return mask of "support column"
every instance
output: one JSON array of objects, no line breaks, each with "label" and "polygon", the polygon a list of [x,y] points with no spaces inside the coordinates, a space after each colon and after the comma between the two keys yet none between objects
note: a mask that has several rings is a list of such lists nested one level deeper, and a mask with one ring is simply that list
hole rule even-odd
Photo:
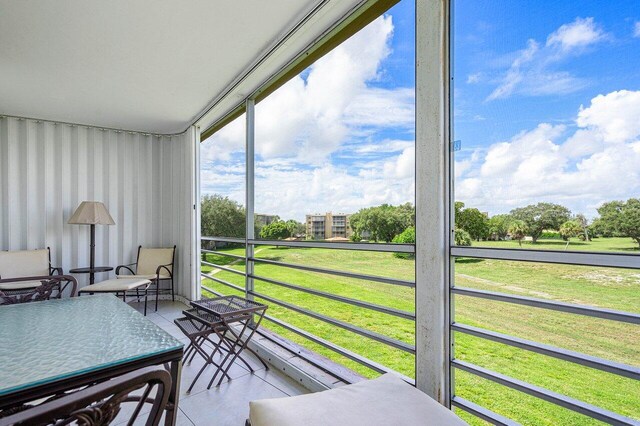
[{"label": "support column", "polygon": [[251,259],[254,254],[254,246],[248,240],[255,239],[255,225],[254,206],[255,164],[255,151],[254,147],[255,141],[255,116],[254,112],[255,108],[255,101],[249,98],[246,102],[246,206],[246,234],[245,255],[246,259],[245,274],[245,297],[253,301],[253,295],[248,293],[254,290],[254,280],[249,276],[254,274],[254,263]]},{"label": "support column", "polygon": [[190,290],[190,296],[191,300],[199,300],[201,297],[201,258],[201,200],[200,167],[200,154],[201,130],[199,126],[193,127],[193,139],[191,142],[191,158],[194,165],[194,169],[191,174],[192,178],[193,192],[193,200],[192,221],[193,225],[192,230],[192,245],[191,262],[192,286]]},{"label": "support column", "polygon": [[416,387],[446,406],[450,404],[449,359],[449,251],[450,229],[449,116],[449,0],[417,0],[416,5]]}]

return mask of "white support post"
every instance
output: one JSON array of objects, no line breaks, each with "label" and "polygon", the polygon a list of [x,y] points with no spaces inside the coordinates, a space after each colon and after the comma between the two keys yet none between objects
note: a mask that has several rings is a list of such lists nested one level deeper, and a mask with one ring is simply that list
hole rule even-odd
[{"label": "white support post", "polygon": [[255,141],[255,121],[254,123],[255,101],[249,98],[246,102],[246,206],[246,229],[245,252],[245,297],[253,301],[253,295],[248,293],[254,290],[254,280],[250,277],[254,272],[254,263],[251,259],[254,254],[254,245],[248,241],[255,239],[254,212],[254,188],[255,182],[254,173],[255,151],[254,147]]},{"label": "white support post", "polygon": [[446,406],[450,406],[449,359],[449,245],[450,241],[449,110],[449,0],[417,0],[416,5],[416,387]]},{"label": "white support post", "polygon": [[192,221],[193,225],[192,246],[191,266],[192,272],[192,286],[190,296],[191,300],[199,300],[201,296],[201,206],[200,202],[201,198],[200,171],[200,154],[201,132],[199,125],[194,127],[194,137],[192,143],[192,150],[191,157],[194,162],[194,169],[192,174],[193,194],[193,202]]}]

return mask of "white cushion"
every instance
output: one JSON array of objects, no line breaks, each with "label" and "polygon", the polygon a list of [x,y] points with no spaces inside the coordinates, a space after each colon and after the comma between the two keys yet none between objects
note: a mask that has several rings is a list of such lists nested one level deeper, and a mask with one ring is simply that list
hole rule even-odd
[{"label": "white cushion", "polygon": [[[140,248],[136,273],[142,275],[155,275],[158,266],[171,264],[173,260],[174,248]],[[161,273],[167,273],[165,269],[161,269]],[[169,271],[172,271],[172,267],[168,266]]]},{"label": "white cushion", "polygon": [[18,282],[8,282],[0,284],[0,291],[5,290],[18,290],[34,288],[39,286],[43,283],[40,281],[22,281]]},{"label": "white cushion", "polygon": [[112,279],[84,287],[79,292],[119,292],[132,290],[137,288],[143,286],[150,284],[150,281],[146,279]]},{"label": "white cushion", "polygon": [[[157,276],[155,275],[157,274],[141,275],[138,274],[134,275],[130,275],[122,274],[117,276],[118,279],[138,279],[155,280]],[[170,277],[169,275],[163,274],[159,274],[160,279],[169,279]]]},{"label": "white cushion", "polygon": [[393,374],[386,374],[378,378],[317,393],[285,398],[260,400],[250,402],[250,421],[252,426],[323,426],[327,425],[338,426],[368,426],[383,425],[404,426],[421,425],[444,426],[460,426],[468,425],[448,409]]},{"label": "white cushion", "polygon": [[0,275],[1,279],[35,276],[44,276],[49,275],[49,251],[46,249],[41,249],[37,250],[5,251],[0,251]]}]

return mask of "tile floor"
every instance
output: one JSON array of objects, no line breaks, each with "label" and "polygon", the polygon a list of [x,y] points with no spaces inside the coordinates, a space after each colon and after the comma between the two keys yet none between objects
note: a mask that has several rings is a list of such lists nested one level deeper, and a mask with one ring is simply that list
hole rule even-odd
[{"label": "tile floor", "polygon": [[[236,362],[229,371],[232,380],[223,382],[219,387],[212,386],[210,390],[205,389],[215,369],[210,365],[188,395],[186,391],[203,363],[202,358],[197,356],[191,364],[183,366],[180,390],[178,425],[185,426],[243,426],[249,411],[249,401],[258,399],[284,397],[302,394],[309,392],[299,384],[273,368],[265,370],[263,365],[248,352],[245,357],[256,371],[252,374],[242,363]],[[189,341],[173,322],[175,318],[182,316],[181,312],[187,306],[179,302],[161,301],[157,312],[153,312],[153,307],[150,303],[147,318],[187,345]],[[133,308],[141,310],[142,306],[132,303]]]}]

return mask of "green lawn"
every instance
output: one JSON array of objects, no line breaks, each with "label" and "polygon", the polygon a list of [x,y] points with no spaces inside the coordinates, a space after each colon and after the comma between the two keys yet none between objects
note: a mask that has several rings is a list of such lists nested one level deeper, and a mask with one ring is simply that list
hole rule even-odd
[{"label": "green lawn", "polygon": [[[491,260],[459,259],[456,263],[456,285],[635,312],[640,312],[640,271]],[[467,297],[457,297],[455,303],[456,321],[633,365],[640,366],[640,327],[608,321]],[[458,358],[640,420],[640,383],[613,375],[474,337],[455,333],[455,354]],[[456,394],[528,425],[550,424],[557,425],[593,424],[597,422],[567,410],[463,372],[455,372]],[[414,279],[414,260],[398,259],[387,253],[360,252],[339,250],[259,247],[255,257],[410,280]],[[298,285],[408,311],[414,311],[415,291],[409,288],[303,271],[256,263],[255,274]],[[258,281],[256,291],[409,343],[414,343],[414,322]],[[414,359],[412,355],[267,302],[272,315],[410,376],[414,376]],[[373,371],[267,322],[267,327],[368,377],[377,376]],[[618,251],[634,252],[632,240],[623,238],[597,239],[590,243],[572,242],[567,250]],[[565,249],[563,241],[541,241],[536,244],[525,243],[522,248]],[[217,271],[215,276],[242,287],[244,277],[224,271]],[[203,280],[204,285],[225,294],[234,294],[234,290],[210,280]],[[236,259],[208,254],[207,261],[228,266]],[[517,248],[518,242],[484,242],[480,245]],[[463,414],[471,424],[483,424],[479,420]],[[235,269],[244,270],[244,261],[230,265]],[[229,253],[244,255],[244,249],[229,249]],[[211,268],[203,265],[203,271],[211,272]]]}]

